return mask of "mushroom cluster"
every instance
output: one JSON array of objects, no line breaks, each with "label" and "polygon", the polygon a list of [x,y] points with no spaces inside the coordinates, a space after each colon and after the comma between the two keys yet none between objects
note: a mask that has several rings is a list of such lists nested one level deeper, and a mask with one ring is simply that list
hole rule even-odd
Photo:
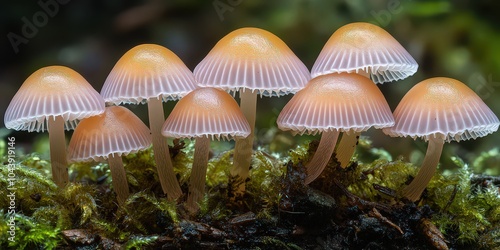
[{"label": "mushroom cluster", "polygon": [[[377,84],[405,79],[417,71],[418,65],[411,55],[388,33],[378,26],[367,23],[351,23],[336,30],[319,53],[311,72],[282,40],[268,31],[249,27],[236,30],[223,37],[196,67],[193,72],[170,49],[154,44],[141,44],[127,51],[117,62],[105,81],[100,94],[77,72],[62,66],[51,66],[40,69],[27,78],[12,100],[5,114],[6,128],[40,132],[49,130],[53,181],[62,188],[69,182],[68,161],[107,161],[110,168],[113,186],[119,204],[125,203],[129,195],[126,173],[121,156],[152,147],[157,170],[157,177],[168,200],[186,200],[186,209],[195,214],[205,193],[205,181],[209,157],[210,139],[235,139],[235,145],[231,175],[240,179],[235,195],[245,193],[245,180],[251,177],[252,154],[255,128],[257,97],[295,94],[277,117],[278,128],[296,134],[322,134],[317,150],[307,164],[305,184],[311,183],[320,175],[332,158],[342,167],[349,167],[360,133],[372,127],[381,128],[389,136],[421,137],[429,143],[424,163],[414,180],[402,190],[402,195],[412,201],[418,200],[436,170],[444,142],[465,140],[484,136],[498,130],[499,120],[474,92],[457,80],[442,77],[425,80],[415,85],[403,98],[393,114]],[[194,138],[196,143],[186,199],[175,173],[166,138]],[[129,110],[117,105],[148,103],[149,128]],[[179,100],[166,120],[162,102]],[[66,152],[64,129],[75,129]],[[227,92],[239,92],[240,104]]]},{"label": "mushroom cluster", "polygon": [[175,176],[174,169],[170,157],[166,139],[161,136],[161,128],[165,119],[163,106],[162,102],[170,100],[177,100],[197,87],[192,73],[184,64],[180,58],[171,51],[163,46],[152,44],[143,44],[135,47],[126,52],[118,61],[108,76],[102,88],[101,93],[105,101],[116,105],[125,104],[134,104],[147,103],[148,107],[149,123],[152,135],[154,156],[158,173],[158,177],[163,191],[169,199],[174,200],[178,198],[183,194]]},{"label": "mushroom cluster", "polygon": [[[217,87],[228,91],[239,92],[240,98],[240,108],[250,124],[251,132],[249,136],[236,142],[234,153],[234,166],[231,171],[232,175],[243,180],[248,179],[253,149],[253,141],[256,116],[257,96],[279,96],[294,93],[303,88],[310,78],[310,74],[307,68],[282,40],[270,32],[261,29],[248,27],[236,30],[223,37],[197,66],[194,70],[194,75],[200,86],[207,87]],[[245,181],[238,188],[241,194],[245,189]]]}]

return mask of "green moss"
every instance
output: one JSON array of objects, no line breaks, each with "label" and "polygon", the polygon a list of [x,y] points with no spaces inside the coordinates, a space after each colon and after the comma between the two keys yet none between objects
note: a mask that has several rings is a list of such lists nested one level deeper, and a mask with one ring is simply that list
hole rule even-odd
[{"label": "green moss", "polygon": [[95,183],[99,182],[99,177],[105,176],[109,175],[109,166],[105,163],[99,163],[97,164],[93,162],[86,162],[82,163],[77,163],[71,164],[70,169],[69,167],[71,179],[72,178],[76,180],[80,180],[83,182],[91,183]]},{"label": "green moss", "polygon": [[302,144],[296,145],[298,146],[294,149],[290,150],[289,155],[291,161],[295,164],[302,163],[306,163],[312,156],[311,152],[309,152],[309,147],[310,141],[307,141]]},{"label": "green moss", "polygon": [[129,239],[129,241],[122,247],[127,250],[132,249],[143,249],[155,242],[158,238],[158,236],[134,236]]},{"label": "green moss", "polygon": [[409,163],[399,160],[392,162],[383,159],[381,160],[376,160],[370,163],[363,164],[359,164],[350,176],[351,177],[343,181],[346,185],[349,191],[365,199],[373,201],[381,200],[380,198],[383,194],[375,189],[374,188],[374,184],[397,191],[397,190],[401,190],[410,175],[415,175],[418,170],[415,166]]},{"label": "green moss", "polygon": [[124,225],[123,226],[133,230],[134,231],[139,231],[146,233],[157,230],[162,231],[161,226],[158,222],[159,218],[169,223],[178,223],[178,219],[176,209],[176,203],[172,201],[172,202],[165,199],[159,199],[153,194],[143,191],[134,194],[129,197],[124,205],[118,210],[117,219],[122,221]]},{"label": "green moss", "polygon": [[[246,182],[247,191],[244,197],[234,197],[233,188],[240,180],[231,179],[230,170],[232,163],[232,150],[221,152],[210,159],[206,181],[207,192],[200,206],[202,211],[194,219],[186,213],[182,207],[185,196],[175,202],[166,200],[159,184],[151,148],[123,157],[132,196],[119,208],[112,187],[108,163],[94,163],[72,164],[71,177],[77,181],[60,190],[50,179],[50,163],[35,153],[20,157],[16,169],[16,243],[7,241],[7,211],[1,209],[0,246],[29,249],[35,247],[50,249],[68,243],[62,234],[64,230],[82,228],[98,234],[128,249],[140,249],[155,245],[158,241],[184,234],[180,222],[187,219],[200,220],[211,226],[225,228],[232,237],[243,237],[237,232],[243,228],[260,226],[272,232],[272,227],[286,223],[290,216],[282,213],[292,206],[299,209],[311,208],[318,209],[313,214],[331,213],[344,203],[331,197],[332,178],[339,180],[351,193],[365,200],[388,205],[401,203],[397,193],[418,172],[418,167],[401,159],[394,161],[385,150],[373,148],[369,140],[361,139],[356,156],[357,161],[345,169],[338,167],[334,161],[330,162],[318,186],[324,192],[318,192],[299,183],[303,175],[301,168],[314,153],[317,142],[309,142],[298,145],[286,155],[271,154],[261,147],[255,151],[249,178]],[[439,171],[432,179],[419,205],[427,205],[433,210],[432,221],[448,237],[453,237],[461,244],[471,244],[485,248],[500,247],[500,195],[497,187],[490,182],[479,184],[470,182],[473,170],[456,157],[452,159],[460,169]],[[187,189],[195,141],[175,141],[171,151],[174,167],[185,193]],[[288,249],[299,249],[298,245],[274,236],[261,236],[253,240],[257,245]],[[474,163],[474,171],[497,163],[498,152],[494,150],[480,155]],[[7,177],[8,169],[4,162],[0,169],[0,186],[9,187]],[[242,224],[231,225],[231,219],[249,212],[251,216]],[[376,184],[394,191],[394,196],[387,195],[376,189]],[[6,196],[0,196],[0,207],[7,208],[9,201]],[[196,229],[201,231],[194,235],[207,234],[206,229]],[[299,203],[295,204],[293,199],[298,199]]]},{"label": "green moss", "polygon": [[499,189],[490,183],[485,186],[472,186],[471,182],[472,170],[461,160],[452,156],[452,160],[460,167],[458,171],[441,175],[437,175],[428,186],[428,198],[425,202],[430,205],[439,212],[432,219],[442,232],[455,231],[458,233],[458,240],[465,242],[475,242],[485,234],[490,234],[491,239],[489,242],[497,242],[496,245],[490,245],[487,247],[499,247],[498,242],[500,239],[498,234],[495,230],[499,222],[500,196]]},{"label": "green moss", "polygon": [[217,157],[211,159],[208,164],[207,171],[206,181],[206,185],[209,189],[221,185],[228,183],[230,174],[229,172],[232,165],[232,155],[234,151],[230,150]]},{"label": "green moss", "polygon": [[193,163],[194,150],[195,142],[194,140],[174,141],[174,148],[178,149],[173,153],[171,150],[172,164],[173,162],[174,171],[178,177],[179,181],[181,185],[187,185],[191,171],[192,161]]},{"label": "green moss", "polygon": [[257,211],[256,217],[259,218],[271,220],[273,216],[272,215],[279,203],[281,198],[281,186],[277,185],[283,177],[285,170],[285,165],[277,158],[262,151],[254,151],[254,160],[250,175],[250,179],[247,183],[247,192],[252,199],[249,205],[251,211]]},{"label": "green moss", "polygon": [[[60,228],[43,222],[31,217],[20,214],[15,214],[15,220],[16,224],[15,237],[13,241],[8,241],[7,237],[2,237],[0,240],[0,245],[3,249],[6,246],[13,249],[33,249],[37,248],[44,249],[54,249],[62,242],[61,232]],[[2,225],[6,225],[9,219],[7,218],[11,216],[0,211],[0,222]]]},{"label": "green moss", "polygon": [[296,244],[284,242],[276,238],[270,237],[263,237],[262,242],[266,247],[267,248],[273,248],[291,250],[302,250],[302,248],[296,245]]},{"label": "green moss", "polygon": [[130,232],[126,231],[123,231],[118,224],[113,221],[106,221],[105,219],[101,218],[93,218],[91,228],[102,235],[108,237],[106,238],[111,238],[121,242],[126,241],[130,236]]}]

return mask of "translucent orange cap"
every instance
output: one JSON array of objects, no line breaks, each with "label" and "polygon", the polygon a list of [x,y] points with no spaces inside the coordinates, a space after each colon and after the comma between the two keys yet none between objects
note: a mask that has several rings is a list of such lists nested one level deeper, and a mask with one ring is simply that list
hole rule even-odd
[{"label": "translucent orange cap", "polygon": [[113,154],[120,156],[139,151],[148,147],[152,142],[150,132],[146,125],[134,114],[129,110],[120,106],[111,106],[106,108],[103,114],[85,119],[79,123],[74,132],[68,147],[68,156],[72,162],[79,162],[95,160],[96,161],[103,161]]},{"label": "translucent orange cap", "polygon": [[336,130],[342,132],[349,132],[353,131],[358,132],[364,131],[373,126],[377,128],[388,127],[394,125],[394,119],[390,109],[383,95],[375,84],[367,78],[356,74],[343,73],[337,74],[335,73],[321,76],[314,78],[307,84],[305,88],[295,94],[291,100],[287,103],[279,115],[277,121],[278,127],[285,131],[290,130],[295,133],[301,134],[305,133],[314,134],[321,132]]},{"label": "translucent orange cap", "polygon": [[170,100],[175,100],[187,94],[196,87],[194,76],[178,56],[168,49],[162,46],[154,44],[143,44],[135,47],[126,52],[117,62],[108,76],[101,90],[101,94],[106,101],[118,105],[122,103],[134,103],[132,104],[145,103],[150,98],[161,98],[165,101]]},{"label": "translucent orange cap", "polygon": [[256,28],[241,28],[230,33],[221,39],[201,62],[196,67],[194,71],[195,78],[199,82],[199,86],[208,87],[215,87],[222,88],[226,90],[237,91],[241,89],[248,89],[267,96],[276,95],[282,95],[295,92],[303,88],[310,78],[310,74],[307,68],[282,40],[270,32]]},{"label": "translucent orange cap", "polygon": [[173,138],[212,137],[219,139],[221,137],[225,139],[247,137],[250,133],[250,127],[246,119],[240,110],[238,105],[232,96],[222,90],[213,88],[200,88],[193,91],[181,99],[176,105],[165,122],[162,129],[162,135]]},{"label": "translucent orange cap", "polygon": [[437,77],[425,80],[417,84],[411,89],[406,94],[400,102],[394,112],[395,123],[394,127],[383,129],[384,133],[394,137],[399,136],[409,136],[413,138],[420,137],[427,141],[431,136],[441,138],[448,142],[453,140],[457,141],[480,137],[495,132],[499,126],[499,120],[491,110],[481,99],[477,94],[460,81],[454,79],[442,77]]},{"label": "translucent orange cap", "polygon": [[365,71],[370,73],[372,80],[376,83],[381,83],[400,80],[412,75],[417,71],[418,65],[411,55],[387,32],[383,29],[375,25],[368,23],[359,22],[345,25],[335,31],[324,46],[312,68],[311,75],[314,77],[321,75],[332,73]]},{"label": "translucent orange cap", "polygon": [[48,66],[38,70],[28,77],[22,85],[11,101],[6,111],[4,119],[6,127],[10,129],[43,132],[47,127],[47,119],[53,118],[57,116],[62,116],[65,122],[65,129],[69,130],[74,128],[79,120],[87,117],[96,115],[104,112],[105,103],[103,99],[95,89],[77,72],[67,67],[61,66]]}]

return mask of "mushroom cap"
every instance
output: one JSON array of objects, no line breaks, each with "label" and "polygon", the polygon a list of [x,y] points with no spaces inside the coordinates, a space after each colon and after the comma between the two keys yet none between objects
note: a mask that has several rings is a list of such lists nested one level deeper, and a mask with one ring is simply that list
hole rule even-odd
[{"label": "mushroom cap", "polygon": [[134,47],[128,51],[120,58],[111,71],[106,80],[102,88],[101,93],[105,101],[117,105],[123,103],[134,104],[145,103],[150,98],[161,98],[165,101],[172,100],[177,100],[188,93],[196,87],[196,83],[193,74],[182,61],[178,56],[168,49],[162,46],[154,44],[143,44]]},{"label": "mushroom cap", "polygon": [[247,137],[250,133],[250,127],[246,119],[240,110],[238,105],[232,96],[222,90],[213,88],[200,88],[194,90],[184,97],[177,103],[165,122],[162,128],[162,135],[167,137],[178,138],[209,137],[220,139],[220,137],[227,139]]},{"label": "mushroom cap", "polygon": [[399,42],[383,29],[375,25],[368,23],[359,22],[345,25],[334,32],[324,46],[313,66],[311,73],[312,77],[330,73],[351,72],[356,72],[363,70],[370,73],[372,80],[376,83],[381,83],[400,80],[408,77],[414,74],[418,70],[418,65],[411,55],[403,48]]},{"label": "mushroom cap", "polygon": [[103,161],[113,154],[120,156],[139,151],[146,148],[153,143],[148,127],[132,112],[124,107],[120,106],[111,106],[106,108],[103,114],[85,119],[79,123],[74,132],[68,147],[68,156],[71,162],[98,161]]},{"label": "mushroom cap", "polygon": [[443,77],[437,77],[425,80],[417,84],[409,90],[400,102],[394,112],[395,124],[392,128],[384,128],[383,132],[393,137],[402,137],[409,136],[413,138],[420,137],[427,141],[430,137],[441,138],[448,142],[453,140],[458,141],[462,140],[475,139],[497,131],[500,123],[498,119],[488,106],[483,102],[479,96],[463,83],[454,79]]},{"label": "mushroom cap", "polygon": [[65,130],[74,129],[78,121],[84,118],[104,113],[105,103],[103,99],[99,94],[79,73],[65,66],[48,66],[40,69],[31,74],[24,82],[11,101],[5,113],[4,121],[7,128],[17,130],[22,130],[42,132],[47,129],[48,118],[60,116],[65,120]]},{"label": "mushroom cap", "polygon": [[278,96],[296,92],[304,87],[307,82],[310,78],[310,74],[307,68],[300,60],[282,40],[273,34],[263,29],[246,27],[236,30],[223,37],[212,49],[204,59],[198,64],[194,70],[194,75],[200,86],[205,87],[215,87],[231,91],[238,91],[241,89],[250,89],[252,92],[257,91],[260,95],[271,96]]},{"label": "mushroom cap", "polygon": [[339,74],[331,74],[319,76],[310,80],[306,87],[295,94],[292,98],[285,106],[278,117],[277,122],[279,128],[285,131],[290,130],[295,134],[315,134],[319,132],[331,131],[336,130],[342,132],[359,132],[367,130],[373,126],[377,128],[389,127],[395,123],[389,106],[382,93],[372,81],[365,77],[352,73],[341,73]]}]

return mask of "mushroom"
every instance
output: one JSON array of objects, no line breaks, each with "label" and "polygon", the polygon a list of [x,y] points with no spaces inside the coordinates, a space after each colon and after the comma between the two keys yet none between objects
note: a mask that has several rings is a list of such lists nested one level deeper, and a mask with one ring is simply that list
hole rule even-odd
[{"label": "mushroom", "polygon": [[[234,153],[234,166],[230,173],[244,180],[248,179],[253,147],[257,95],[272,96],[279,96],[294,93],[303,88],[310,78],[310,74],[307,68],[282,40],[273,34],[265,30],[247,27],[236,30],[223,37],[194,69],[194,74],[201,87],[215,87],[230,91],[239,92],[240,98],[240,108],[250,124],[251,132],[247,138],[236,142]],[[246,189],[243,181],[238,190],[241,194]]]},{"label": "mushroom", "polygon": [[85,119],[80,122],[76,128],[70,141],[68,148],[68,155],[71,162],[102,161],[107,160],[111,173],[113,187],[117,196],[118,203],[123,205],[129,194],[129,189],[125,171],[122,160],[122,156],[142,150],[150,146],[152,141],[149,129],[136,115],[126,108],[119,106],[111,106],[106,108],[103,114]]},{"label": "mushroom", "polygon": [[42,132],[46,130],[49,132],[50,152],[53,180],[59,187],[63,187],[69,182],[68,167],[66,153],[66,145],[64,129],[69,130],[74,129],[78,120],[103,113],[105,105],[104,100],[94,88],[77,72],[67,67],[61,66],[49,66],[37,70],[26,79],[11,101],[6,111],[4,121],[7,128],[17,130],[26,130],[29,132]]},{"label": "mushroom", "polygon": [[[311,71],[313,77],[331,73],[354,72],[372,79],[376,83],[381,83],[400,80],[408,77],[414,74],[418,70],[418,65],[410,54],[403,48],[399,42],[383,29],[373,24],[361,22],[346,24],[333,33],[321,51]],[[343,133],[336,151],[336,156],[342,167],[347,166],[354,152],[360,133],[354,133],[346,134]]]},{"label": "mushroom", "polygon": [[458,141],[478,138],[497,131],[500,123],[498,119],[477,94],[460,81],[454,79],[442,77],[438,77],[425,80],[417,84],[408,91],[394,111],[395,125],[390,128],[384,128],[383,132],[393,137],[399,136],[403,137],[408,136],[414,138],[420,137],[428,142],[428,148],[420,170],[413,180],[402,192],[403,196],[412,201],[417,201],[435,172],[440,158],[444,142]]},{"label": "mushroom", "polygon": [[143,44],[135,47],[126,52],[118,61],[107,78],[101,90],[101,94],[106,102],[118,105],[123,103],[132,104],[148,103],[148,109],[149,123],[152,135],[154,156],[162,189],[169,199],[174,200],[181,196],[182,192],[175,174],[169,153],[167,141],[161,134],[161,128],[165,119],[162,101],[176,100],[196,88],[194,77],[192,73],[185,65],[178,56],[163,46],[152,44]]},{"label": "mushroom", "polygon": [[295,134],[311,134],[322,133],[319,145],[313,157],[306,166],[307,176],[304,183],[309,184],[319,176],[329,161],[338,138],[339,132],[352,133],[359,133],[367,130],[371,127],[380,128],[392,126],[394,121],[391,111],[383,95],[377,87],[368,78],[355,74],[342,73],[319,76],[309,81],[305,88],[296,93],[279,114],[277,121],[278,127],[285,131],[290,130]]},{"label": "mushroom", "polygon": [[194,213],[199,209],[198,204],[204,194],[206,173],[207,169],[210,144],[210,138],[222,139],[229,139],[233,138],[236,140],[246,137],[250,134],[250,126],[232,96],[222,90],[213,88],[200,88],[193,91],[184,97],[178,102],[165,122],[162,129],[162,134],[167,137],[180,138],[196,138],[194,157],[189,186],[189,191],[186,205],[188,210]]}]

